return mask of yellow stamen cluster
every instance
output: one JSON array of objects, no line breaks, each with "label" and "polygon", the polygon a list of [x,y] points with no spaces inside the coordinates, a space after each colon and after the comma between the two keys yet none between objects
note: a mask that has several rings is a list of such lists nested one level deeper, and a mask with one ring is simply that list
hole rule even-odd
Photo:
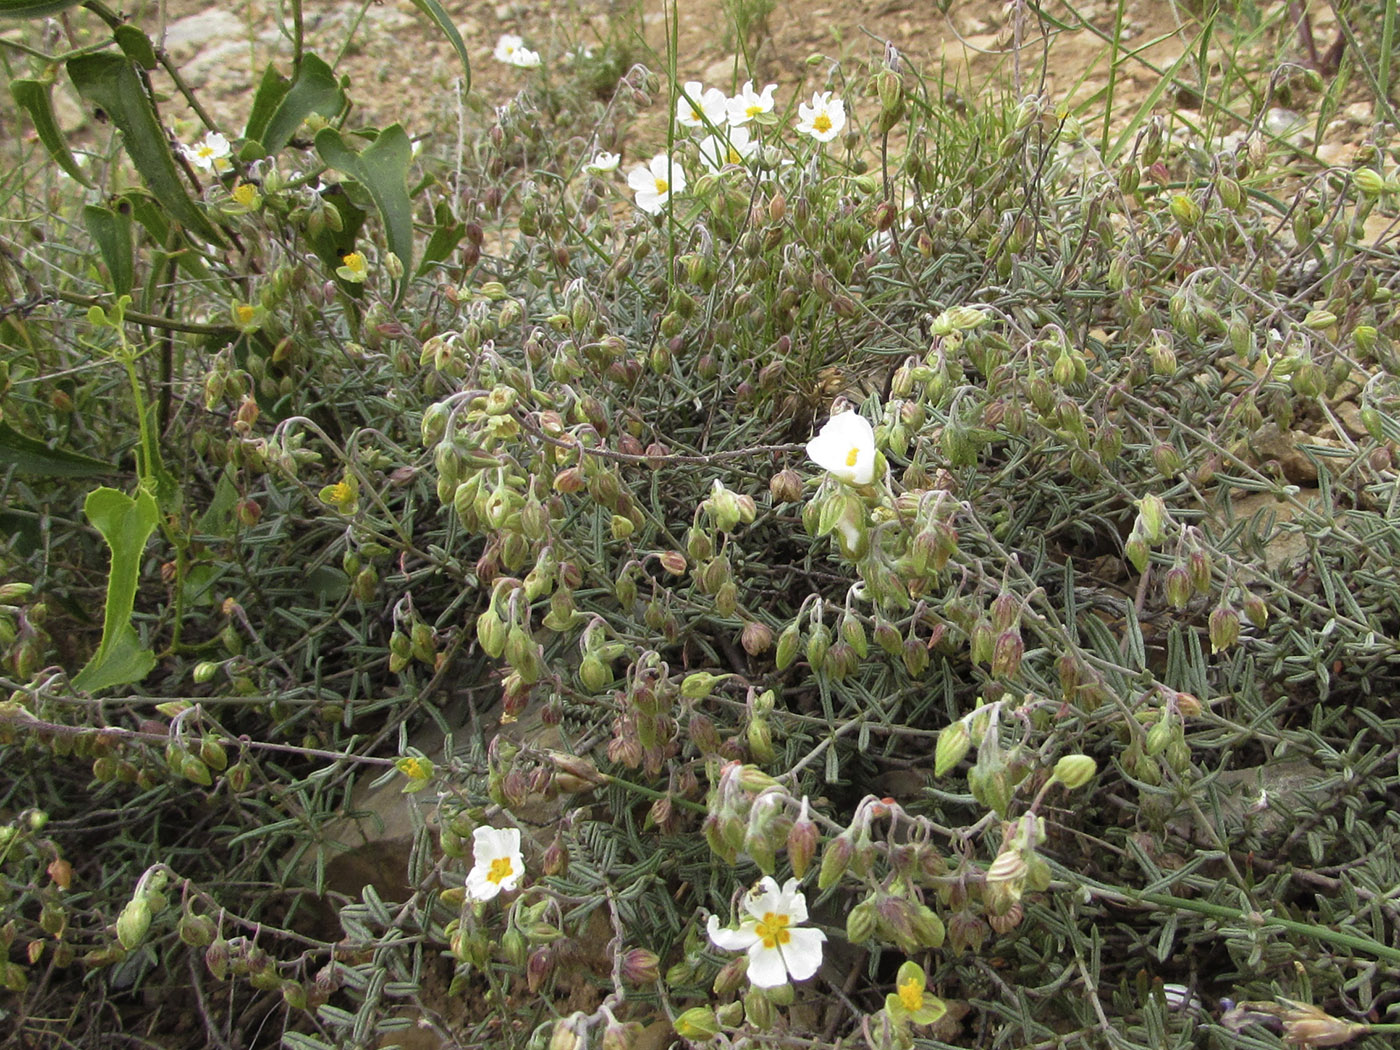
[{"label": "yellow stamen cluster", "polygon": [[901,1003],[908,1012],[915,1013],[923,1007],[923,990],[916,980],[910,979],[898,985],[898,995]]},{"label": "yellow stamen cluster", "polygon": [[767,912],[755,926],[755,932],[759,937],[764,947],[771,950],[782,944],[790,943],[791,934],[787,928],[792,921],[789,915]]},{"label": "yellow stamen cluster", "polygon": [[488,881],[495,884],[500,884],[513,873],[512,859],[503,857],[494,859],[491,863],[487,876]]}]

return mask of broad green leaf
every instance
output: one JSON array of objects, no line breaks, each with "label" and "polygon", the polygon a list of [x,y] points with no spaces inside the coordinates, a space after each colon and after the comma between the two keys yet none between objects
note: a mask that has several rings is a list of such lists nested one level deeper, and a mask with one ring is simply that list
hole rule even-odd
[{"label": "broad green leaf", "polygon": [[85,205],[83,211],[84,222],[91,237],[97,245],[108,270],[114,292],[118,295],[128,294],[131,290],[134,278],[130,207],[111,209],[97,205]]},{"label": "broad green leaf", "polygon": [[355,179],[368,190],[382,218],[389,250],[395,254],[403,265],[404,277],[398,283],[396,298],[401,297],[412,272],[413,250],[412,204],[407,189],[406,178],[411,159],[411,144],[405,131],[398,123],[380,132],[374,142],[358,154],[350,148],[336,129],[324,128],[316,135],[315,146],[326,164]]},{"label": "broad green leaf", "polygon": [[433,21],[454,47],[463,66],[464,75],[463,94],[467,92],[471,85],[471,71],[469,57],[463,39],[447,12],[437,0],[411,0],[415,7]]},{"label": "broad green leaf", "polygon": [[201,209],[188,195],[173,157],[171,148],[142,82],[129,59],[116,54],[96,53],[71,58],[66,64],[70,76],[79,92],[87,101],[101,109],[122,133],[124,146],[145,183],[166,211],[189,230],[210,241],[222,244],[222,237]]},{"label": "broad green leaf", "polygon": [[65,172],[85,186],[92,186],[68,146],[54,113],[51,96],[52,77],[40,80],[28,79],[17,79],[10,82],[10,91],[17,104],[28,113],[40,140],[52,158]]},{"label": "broad green leaf", "polygon": [[154,498],[142,489],[134,499],[115,489],[103,487],[89,493],[84,505],[85,514],[110,548],[111,561],[104,614],[103,636],[97,651],[73,680],[74,689],[91,692],[139,681],[156,665],[155,653],[142,647],[130,619],[133,610],[144,547],[157,524],[159,512]]},{"label": "broad green leaf", "polygon": [[[330,66],[313,54],[306,54],[291,84],[272,74],[287,87],[276,95],[276,104],[261,111],[257,101],[248,124],[247,137],[259,141],[267,155],[274,155],[284,148],[309,116],[316,114],[329,118],[341,111],[345,104],[345,97]],[[266,73],[259,89],[259,97],[270,85]]]},{"label": "broad green leaf", "polygon": [[271,118],[289,91],[290,81],[279,73],[272,62],[265,69],[254,96],[245,131],[245,139],[261,142]]},{"label": "broad green leaf", "polygon": [[52,477],[91,477],[112,474],[116,470],[111,464],[66,450],[50,448],[43,443],[14,430],[9,424],[0,423],[0,464],[11,464],[22,474]]},{"label": "broad green leaf", "polygon": [[142,30],[129,23],[123,23],[114,28],[113,35],[123,53],[130,59],[147,71],[157,68],[158,62],[152,42]]}]

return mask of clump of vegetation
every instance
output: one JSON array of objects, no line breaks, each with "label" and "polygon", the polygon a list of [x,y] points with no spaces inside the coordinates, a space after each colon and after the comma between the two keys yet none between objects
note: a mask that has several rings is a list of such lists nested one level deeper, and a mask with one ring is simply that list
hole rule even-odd
[{"label": "clump of vegetation", "polygon": [[[1387,73],[1355,53],[1378,118],[1350,168],[1324,168],[1265,120],[1276,97],[1235,72],[1166,70],[1163,85],[1209,99],[1207,135],[1099,97],[1078,111],[1020,89],[971,97],[900,57],[814,59],[812,91],[680,81],[674,53],[634,65],[622,39],[557,57],[509,37],[494,52],[522,87],[503,107],[466,104],[453,156],[414,152],[414,128],[354,126],[352,85],[297,41],[292,63],[264,71],[243,128],[218,127],[143,29],[89,0],[61,43],[0,39],[13,99],[35,134],[9,143],[0,274],[3,685],[0,807],[0,1001],[12,1044],[108,1045],[114,1031],[171,1045],[373,1046],[412,1025],[453,1046],[626,1047],[643,1045],[1046,1046],[1329,1045],[1391,1033],[1396,826],[1397,480],[1397,148]],[[412,847],[351,896],[330,884],[348,816],[384,783],[412,796]],[[109,122],[77,138],[54,115],[60,79]],[[1344,88],[1280,74],[1295,104],[1333,111]],[[466,49],[435,0],[414,0],[461,53]],[[194,115],[180,142],[166,134],[176,103]],[[1213,24],[1183,30],[1205,54]],[[41,214],[41,238],[14,232]]]}]

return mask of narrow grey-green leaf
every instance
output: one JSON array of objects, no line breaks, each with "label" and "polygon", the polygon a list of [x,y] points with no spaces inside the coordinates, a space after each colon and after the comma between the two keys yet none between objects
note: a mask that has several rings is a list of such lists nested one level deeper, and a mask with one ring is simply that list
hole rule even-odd
[{"label": "narrow grey-green leaf", "polygon": [[188,229],[207,240],[222,244],[222,237],[199,206],[189,197],[173,157],[171,148],[143,83],[128,58],[114,54],[98,53],[78,56],[67,61],[68,72],[79,92],[87,101],[101,109],[123,134],[123,144],[142,178],[165,210]]}]

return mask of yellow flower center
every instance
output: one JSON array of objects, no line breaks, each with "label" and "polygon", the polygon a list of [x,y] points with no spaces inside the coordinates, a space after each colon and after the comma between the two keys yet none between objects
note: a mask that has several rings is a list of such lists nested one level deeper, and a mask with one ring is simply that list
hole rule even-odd
[{"label": "yellow flower center", "polygon": [[205,159],[212,158],[215,154],[215,150],[210,146],[206,144],[201,144],[196,149],[197,156]]},{"label": "yellow flower center", "polygon": [[667,180],[658,177],[655,181],[655,190],[660,195],[666,195],[669,191],[669,184]]},{"label": "yellow flower center", "polygon": [[353,489],[344,481],[333,484],[330,494],[332,502],[338,505],[345,505],[353,501],[354,497]]},{"label": "yellow flower center", "polygon": [[233,191],[232,196],[237,203],[246,207],[253,207],[258,199],[258,194],[256,189],[252,184],[244,183],[237,186]]},{"label": "yellow flower center", "polygon": [[755,926],[755,932],[759,937],[764,947],[771,950],[782,944],[790,943],[791,937],[788,927],[791,921],[790,915],[767,912]]},{"label": "yellow flower center", "polygon": [[923,1005],[923,990],[917,981],[911,978],[899,985],[898,994],[901,1003],[908,1012],[913,1013],[921,1009]]},{"label": "yellow flower center", "polygon": [[487,876],[488,881],[498,885],[511,875],[513,871],[513,866],[510,858],[495,858],[491,863]]},{"label": "yellow flower center", "polygon": [[703,114],[699,109],[692,107],[691,112],[691,119],[697,123],[703,123]]},{"label": "yellow flower center", "polygon": [[853,469],[856,465],[859,457],[859,449],[853,446],[848,452],[846,458],[846,466]]},{"label": "yellow flower center", "polygon": [[814,129],[820,132],[824,133],[828,131],[832,128],[832,122],[829,116],[825,113],[821,113],[814,119],[813,124]]},{"label": "yellow flower center", "polygon": [[731,145],[728,150],[727,159],[727,164],[738,165],[742,164],[743,158]]},{"label": "yellow flower center", "polygon": [[363,273],[366,269],[366,262],[364,256],[358,252],[353,252],[344,256],[342,260],[343,264],[349,269],[357,273]]},{"label": "yellow flower center", "polygon": [[239,304],[236,308],[237,316],[240,323],[247,324],[253,320],[256,312],[254,307],[248,304]]},{"label": "yellow flower center", "polygon": [[754,117],[764,112],[763,107],[758,103],[747,105],[745,112],[748,117]]}]

